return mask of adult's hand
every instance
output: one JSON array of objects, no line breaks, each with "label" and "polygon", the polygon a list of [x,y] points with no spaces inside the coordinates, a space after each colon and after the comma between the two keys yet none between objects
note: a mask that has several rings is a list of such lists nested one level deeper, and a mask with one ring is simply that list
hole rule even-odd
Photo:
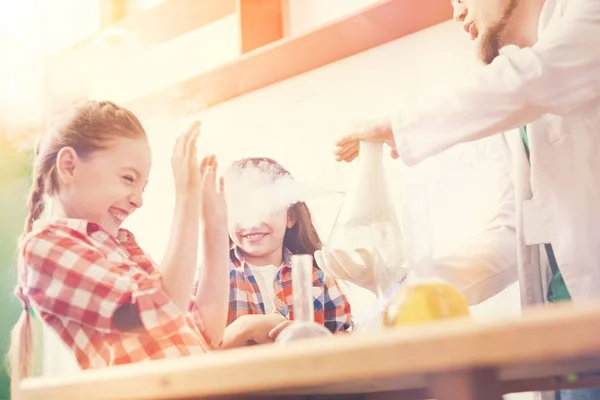
[{"label": "adult's hand", "polygon": [[335,146],[334,153],[336,161],[341,162],[350,162],[357,158],[359,153],[359,146],[361,141],[383,142],[387,144],[391,147],[391,157],[395,159],[399,157],[396,147],[390,120],[375,120],[358,124],[346,134],[336,141]]}]

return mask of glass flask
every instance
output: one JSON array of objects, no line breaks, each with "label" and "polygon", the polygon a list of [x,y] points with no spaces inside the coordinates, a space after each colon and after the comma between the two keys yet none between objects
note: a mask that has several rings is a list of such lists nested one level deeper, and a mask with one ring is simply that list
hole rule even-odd
[{"label": "glass flask", "polygon": [[383,326],[399,326],[455,318],[470,316],[469,306],[464,294],[436,274],[433,252],[433,226],[430,216],[430,209],[433,197],[431,185],[432,177],[427,174],[421,174],[416,186],[409,191],[408,198],[404,204],[404,215],[408,221],[407,228],[409,234],[407,239],[407,266],[410,271],[406,280],[392,294],[383,314]]},{"label": "glass flask", "polygon": [[[352,186],[345,196],[340,210],[322,254],[325,264],[334,264],[337,271],[344,271],[347,277],[333,276],[342,280],[348,280],[373,292],[380,301],[390,289],[405,277],[407,271],[403,268],[404,260],[401,229],[385,176],[382,157],[384,142],[360,142],[358,173]],[[334,268],[322,268],[326,270]]]},{"label": "glass flask", "polygon": [[392,296],[383,315],[383,326],[398,326],[453,318],[470,316],[468,301],[461,292],[443,279],[432,275],[426,276],[415,274],[407,279]]},{"label": "glass flask", "polygon": [[314,300],[312,292],[313,282],[313,259],[312,255],[302,254],[291,256],[292,286],[293,308],[292,307],[293,318],[293,322],[283,330],[276,338],[276,342],[283,344],[293,341],[318,337],[324,337],[333,335],[326,327],[314,321]]}]

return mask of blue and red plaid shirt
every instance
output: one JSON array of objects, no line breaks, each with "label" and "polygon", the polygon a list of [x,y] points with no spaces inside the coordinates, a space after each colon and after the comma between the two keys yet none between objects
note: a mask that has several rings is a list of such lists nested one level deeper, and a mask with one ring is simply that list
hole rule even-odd
[{"label": "blue and red plaid shirt", "polygon": [[[315,318],[315,322],[322,324],[333,333],[349,332],[353,325],[350,304],[335,280],[327,276],[319,269],[313,266],[313,287]],[[230,253],[230,297],[228,317],[228,325],[243,315],[254,314],[265,314],[264,302],[257,282],[250,268],[235,246],[232,246]],[[291,320],[294,318],[290,259],[292,254],[288,249],[283,250],[283,264],[279,269],[274,280],[275,308],[285,317]]]}]

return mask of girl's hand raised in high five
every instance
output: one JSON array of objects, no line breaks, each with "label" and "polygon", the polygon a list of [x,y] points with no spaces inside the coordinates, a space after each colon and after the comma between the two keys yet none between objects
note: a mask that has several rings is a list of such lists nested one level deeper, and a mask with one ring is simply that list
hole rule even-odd
[{"label": "girl's hand raised in high five", "polygon": [[198,166],[196,153],[197,141],[200,129],[200,122],[196,121],[190,127],[186,133],[178,138],[172,156],[171,161],[175,185],[176,200],[191,198],[196,200],[200,199],[201,176]]},{"label": "girl's hand raised in high five", "polygon": [[200,171],[201,187],[200,191],[201,217],[204,223],[216,226],[227,227],[227,213],[226,204],[223,191],[224,187],[223,178],[219,178],[219,182],[218,186],[216,174],[218,164],[215,155],[204,157],[200,165]]}]

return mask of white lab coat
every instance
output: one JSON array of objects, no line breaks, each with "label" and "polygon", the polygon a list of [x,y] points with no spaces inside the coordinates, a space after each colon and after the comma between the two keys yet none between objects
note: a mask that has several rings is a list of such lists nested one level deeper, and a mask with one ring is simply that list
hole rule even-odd
[{"label": "white lab coat", "polygon": [[[503,132],[512,166],[510,173],[515,195],[513,205],[507,197],[480,246],[489,246],[490,253],[504,257],[497,260],[486,259],[480,264],[458,265],[459,260],[445,260],[440,265],[444,276],[466,290],[471,304],[497,294],[516,278],[514,263],[507,262],[514,253],[514,234],[510,220],[516,217],[517,259],[522,302],[524,306],[543,302],[547,293],[549,273],[540,243],[552,243],[557,261],[574,302],[583,301],[600,295],[600,0],[546,0],[540,19],[538,41],[532,48],[506,47],[495,61],[462,81],[423,99],[393,117],[394,136],[402,160],[409,166],[455,145]],[[531,152],[531,167],[526,157],[524,146],[517,128],[527,124]],[[506,194],[510,197],[513,187],[506,182]]]}]

